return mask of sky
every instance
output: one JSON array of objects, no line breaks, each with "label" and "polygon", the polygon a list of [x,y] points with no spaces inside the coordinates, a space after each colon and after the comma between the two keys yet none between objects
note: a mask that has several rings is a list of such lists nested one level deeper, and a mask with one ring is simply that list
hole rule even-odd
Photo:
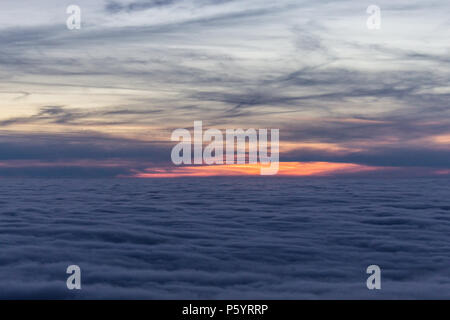
[{"label": "sky", "polygon": [[[0,177],[159,177],[233,175],[257,175],[255,166],[195,166],[177,167],[171,163],[171,132],[178,128],[192,128],[194,121],[202,120],[204,128],[278,128],[280,132],[280,175],[295,176],[347,175],[416,176],[446,176],[450,173],[450,3],[446,0],[418,1],[379,1],[225,0],[2,0],[0,6]],[[66,25],[68,5],[78,5],[81,9],[81,30],[69,30]],[[381,29],[368,30],[366,9],[371,3],[381,8]]]}]

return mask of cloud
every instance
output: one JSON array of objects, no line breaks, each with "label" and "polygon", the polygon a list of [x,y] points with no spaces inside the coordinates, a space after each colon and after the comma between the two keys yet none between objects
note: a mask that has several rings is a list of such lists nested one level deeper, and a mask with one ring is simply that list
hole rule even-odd
[{"label": "cloud", "polygon": [[[53,299],[342,299],[387,299],[448,298],[450,290],[448,262],[449,249],[448,184],[446,179],[397,179],[394,184],[391,179],[296,179],[284,178],[266,179],[247,177],[248,179],[220,178],[145,180],[88,180],[78,179],[10,180],[2,185],[2,218],[0,224],[0,241],[3,245],[0,254],[0,298]],[[382,290],[375,292],[367,290],[365,269],[372,264],[380,265],[382,272]],[[82,291],[66,290],[66,267],[73,264],[81,267]]]},{"label": "cloud", "polygon": [[151,117],[149,116],[163,112],[160,110],[141,109],[125,108],[117,108],[89,109],[77,109],[73,108],[69,109],[62,106],[43,106],[36,114],[29,116],[12,118],[0,121],[0,125],[4,127],[20,124],[37,124],[44,123],[51,124],[86,125],[116,125],[130,123],[136,123],[137,119],[141,119],[145,116]]},{"label": "cloud", "polygon": [[[282,0],[276,3],[262,0],[236,1],[204,1],[79,1],[83,14],[83,28],[75,32],[66,29],[64,5],[44,0],[45,14],[12,24],[4,11],[0,35],[0,94],[3,108],[0,117],[4,141],[9,147],[22,130],[38,130],[43,133],[91,131],[93,136],[122,135],[133,144],[148,131],[155,141],[169,145],[168,137],[174,128],[191,127],[194,120],[204,120],[205,126],[226,127],[280,128],[282,142],[332,143],[351,151],[345,158],[332,152],[319,154],[316,150],[297,150],[296,155],[285,154],[287,160],[337,161],[373,165],[414,165],[414,160],[400,156],[402,152],[415,156],[421,150],[445,157],[445,145],[431,142],[433,136],[448,134],[449,68],[445,2],[435,1],[431,7],[417,1],[389,3],[382,1],[383,29],[373,33],[365,28],[366,8],[350,1],[328,2]],[[446,166],[443,160],[426,160],[418,155],[416,165]],[[33,11],[34,4],[24,9],[9,1],[9,10]],[[48,139],[36,142],[43,147]],[[436,22],[432,27],[428,22],[431,17]],[[88,156],[93,148],[86,144]],[[50,160],[42,153],[42,160]]]},{"label": "cloud", "polygon": [[93,133],[79,133],[74,132],[63,134],[30,134],[0,135],[0,176],[5,177],[82,177],[86,178],[105,177],[116,177],[120,175],[130,175],[133,170],[142,170],[146,167],[156,165],[165,165],[170,162],[170,155],[171,145],[166,142],[143,141],[100,135]]},{"label": "cloud", "polygon": [[301,148],[291,152],[283,153],[280,157],[280,161],[327,161],[334,162],[353,163],[370,166],[389,167],[406,168],[404,167],[431,168],[450,168],[450,150],[435,150],[431,148],[403,147],[393,147],[385,146],[383,147],[376,147],[368,148],[362,151],[356,152],[345,152],[337,153],[328,151],[318,151],[313,149]]},{"label": "cloud", "polygon": [[108,1],[105,8],[108,13],[118,13],[123,11],[130,12],[144,10],[156,7],[165,6],[173,4],[181,1],[177,0],[148,0],[146,1],[135,1],[127,3],[123,3],[118,1]]}]

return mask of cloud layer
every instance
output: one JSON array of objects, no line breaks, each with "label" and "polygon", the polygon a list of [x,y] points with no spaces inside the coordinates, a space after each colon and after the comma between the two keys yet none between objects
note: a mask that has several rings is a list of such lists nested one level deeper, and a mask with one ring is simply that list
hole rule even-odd
[{"label": "cloud layer", "polygon": [[[449,261],[450,207],[446,196],[450,190],[446,179],[399,179],[394,181],[382,179],[309,179],[273,178],[226,178],[135,180],[28,179],[14,180],[1,185],[2,203],[0,270],[0,298],[61,299],[113,298],[132,299],[314,299],[449,298],[450,284]],[[366,289],[366,267],[373,264],[380,265],[382,272],[382,290],[374,292]],[[72,264],[80,265],[82,274],[82,291],[71,291],[66,288],[66,267]]]}]

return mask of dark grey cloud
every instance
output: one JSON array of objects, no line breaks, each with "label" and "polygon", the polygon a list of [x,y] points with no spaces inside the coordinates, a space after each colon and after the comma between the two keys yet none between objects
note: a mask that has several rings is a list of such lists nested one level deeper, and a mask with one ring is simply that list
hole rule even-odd
[{"label": "dark grey cloud", "polygon": [[5,178],[12,178],[16,179],[21,178],[38,178],[42,179],[53,178],[78,178],[83,177],[83,179],[115,178],[119,176],[127,176],[133,173],[129,168],[124,166],[112,167],[103,167],[100,165],[94,166],[96,165],[73,165],[69,164],[62,166],[51,165],[51,163],[47,166],[25,165],[18,167],[0,167],[0,177]]},{"label": "dark grey cloud", "polygon": [[108,1],[105,7],[106,11],[110,13],[117,13],[125,11],[128,12],[144,10],[149,9],[155,7],[165,6],[173,4],[181,1],[177,0],[145,0],[143,1],[137,1],[129,3],[123,3],[119,1]]},{"label": "dark grey cloud", "polygon": [[209,5],[218,5],[230,2],[237,1],[235,0],[195,0],[191,1],[175,0],[142,0],[127,2],[112,0],[108,0],[105,6],[105,9],[108,13],[115,14],[123,12],[132,12],[145,10],[153,8],[163,7],[181,3],[190,4],[194,4],[198,7]]},{"label": "dark grey cloud", "polygon": [[171,163],[170,154],[173,143],[165,141],[160,142],[156,141],[148,142],[106,136],[97,134],[93,132],[85,133],[47,134],[0,134],[0,176],[5,177],[62,178],[66,177],[81,178],[111,178],[132,175],[134,170],[141,171],[149,167],[164,167]]},{"label": "dark grey cloud", "polygon": [[[7,119],[0,122],[0,126],[6,127],[13,125],[30,123],[35,124],[43,123],[50,124],[86,125],[117,125],[131,123],[136,123],[138,119],[143,120],[146,116],[150,117],[155,114],[161,113],[162,109],[158,109],[128,108],[119,108],[91,109],[68,109],[61,106],[43,106],[35,115]],[[101,116],[101,120],[92,120]]]},{"label": "dark grey cloud", "polygon": [[338,153],[329,151],[319,151],[306,147],[293,151],[280,154],[280,161],[324,161],[329,162],[352,163],[371,166],[386,167],[395,167],[399,168],[406,167],[411,167],[437,169],[445,169],[450,168],[450,150],[436,150],[432,148],[423,147],[423,148],[399,146],[395,147],[390,146],[382,147],[370,147],[370,149],[368,144],[367,150],[355,152],[351,151]]},{"label": "dark grey cloud", "polygon": [[142,162],[143,166],[153,162],[170,162],[170,156],[171,144],[166,141],[155,141],[149,142],[99,135],[94,132],[86,133],[46,134],[6,134],[2,133],[0,136],[0,161],[15,160],[42,160],[46,161],[73,160],[118,160]]},{"label": "dark grey cloud", "polygon": [[[389,114],[375,118],[369,117],[360,117],[356,115],[350,119],[356,122],[336,119],[327,121],[317,121],[313,123],[306,121],[299,121],[297,125],[290,125],[284,130],[283,139],[293,142],[298,141],[312,141],[332,143],[340,143],[345,146],[350,146],[357,143],[358,141],[367,143],[370,147],[370,140],[375,144],[387,141],[398,146],[412,144],[428,139],[433,136],[445,135],[448,131],[449,122],[444,120],[436,124],[434,122],[438,116],[421,118],[421,114],[414,114],[408,118],[407,111],[404,116],[396,116],[396,118]],[[427,123],[430,119],[434,120],[429,123]]]}]

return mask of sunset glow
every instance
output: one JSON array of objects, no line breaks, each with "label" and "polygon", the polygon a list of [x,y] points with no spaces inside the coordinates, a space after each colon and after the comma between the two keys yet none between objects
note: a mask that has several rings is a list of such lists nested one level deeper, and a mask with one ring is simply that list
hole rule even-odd
[{"label": "sunset glow", "polygon": [[[259,176],[261,164],[237,164],[233,165],[196,166],[186,166],[174,168],[156,169],[148,170],[152,172],[142,172],[134,174],[132,177],[139,178],[163,178],[186,177],[228,176]],[[341,173],[351,173],[364,172],[377,170],[380,168],[347,163],[312,162],[280,162],[278,176],[323,176]]]}]

